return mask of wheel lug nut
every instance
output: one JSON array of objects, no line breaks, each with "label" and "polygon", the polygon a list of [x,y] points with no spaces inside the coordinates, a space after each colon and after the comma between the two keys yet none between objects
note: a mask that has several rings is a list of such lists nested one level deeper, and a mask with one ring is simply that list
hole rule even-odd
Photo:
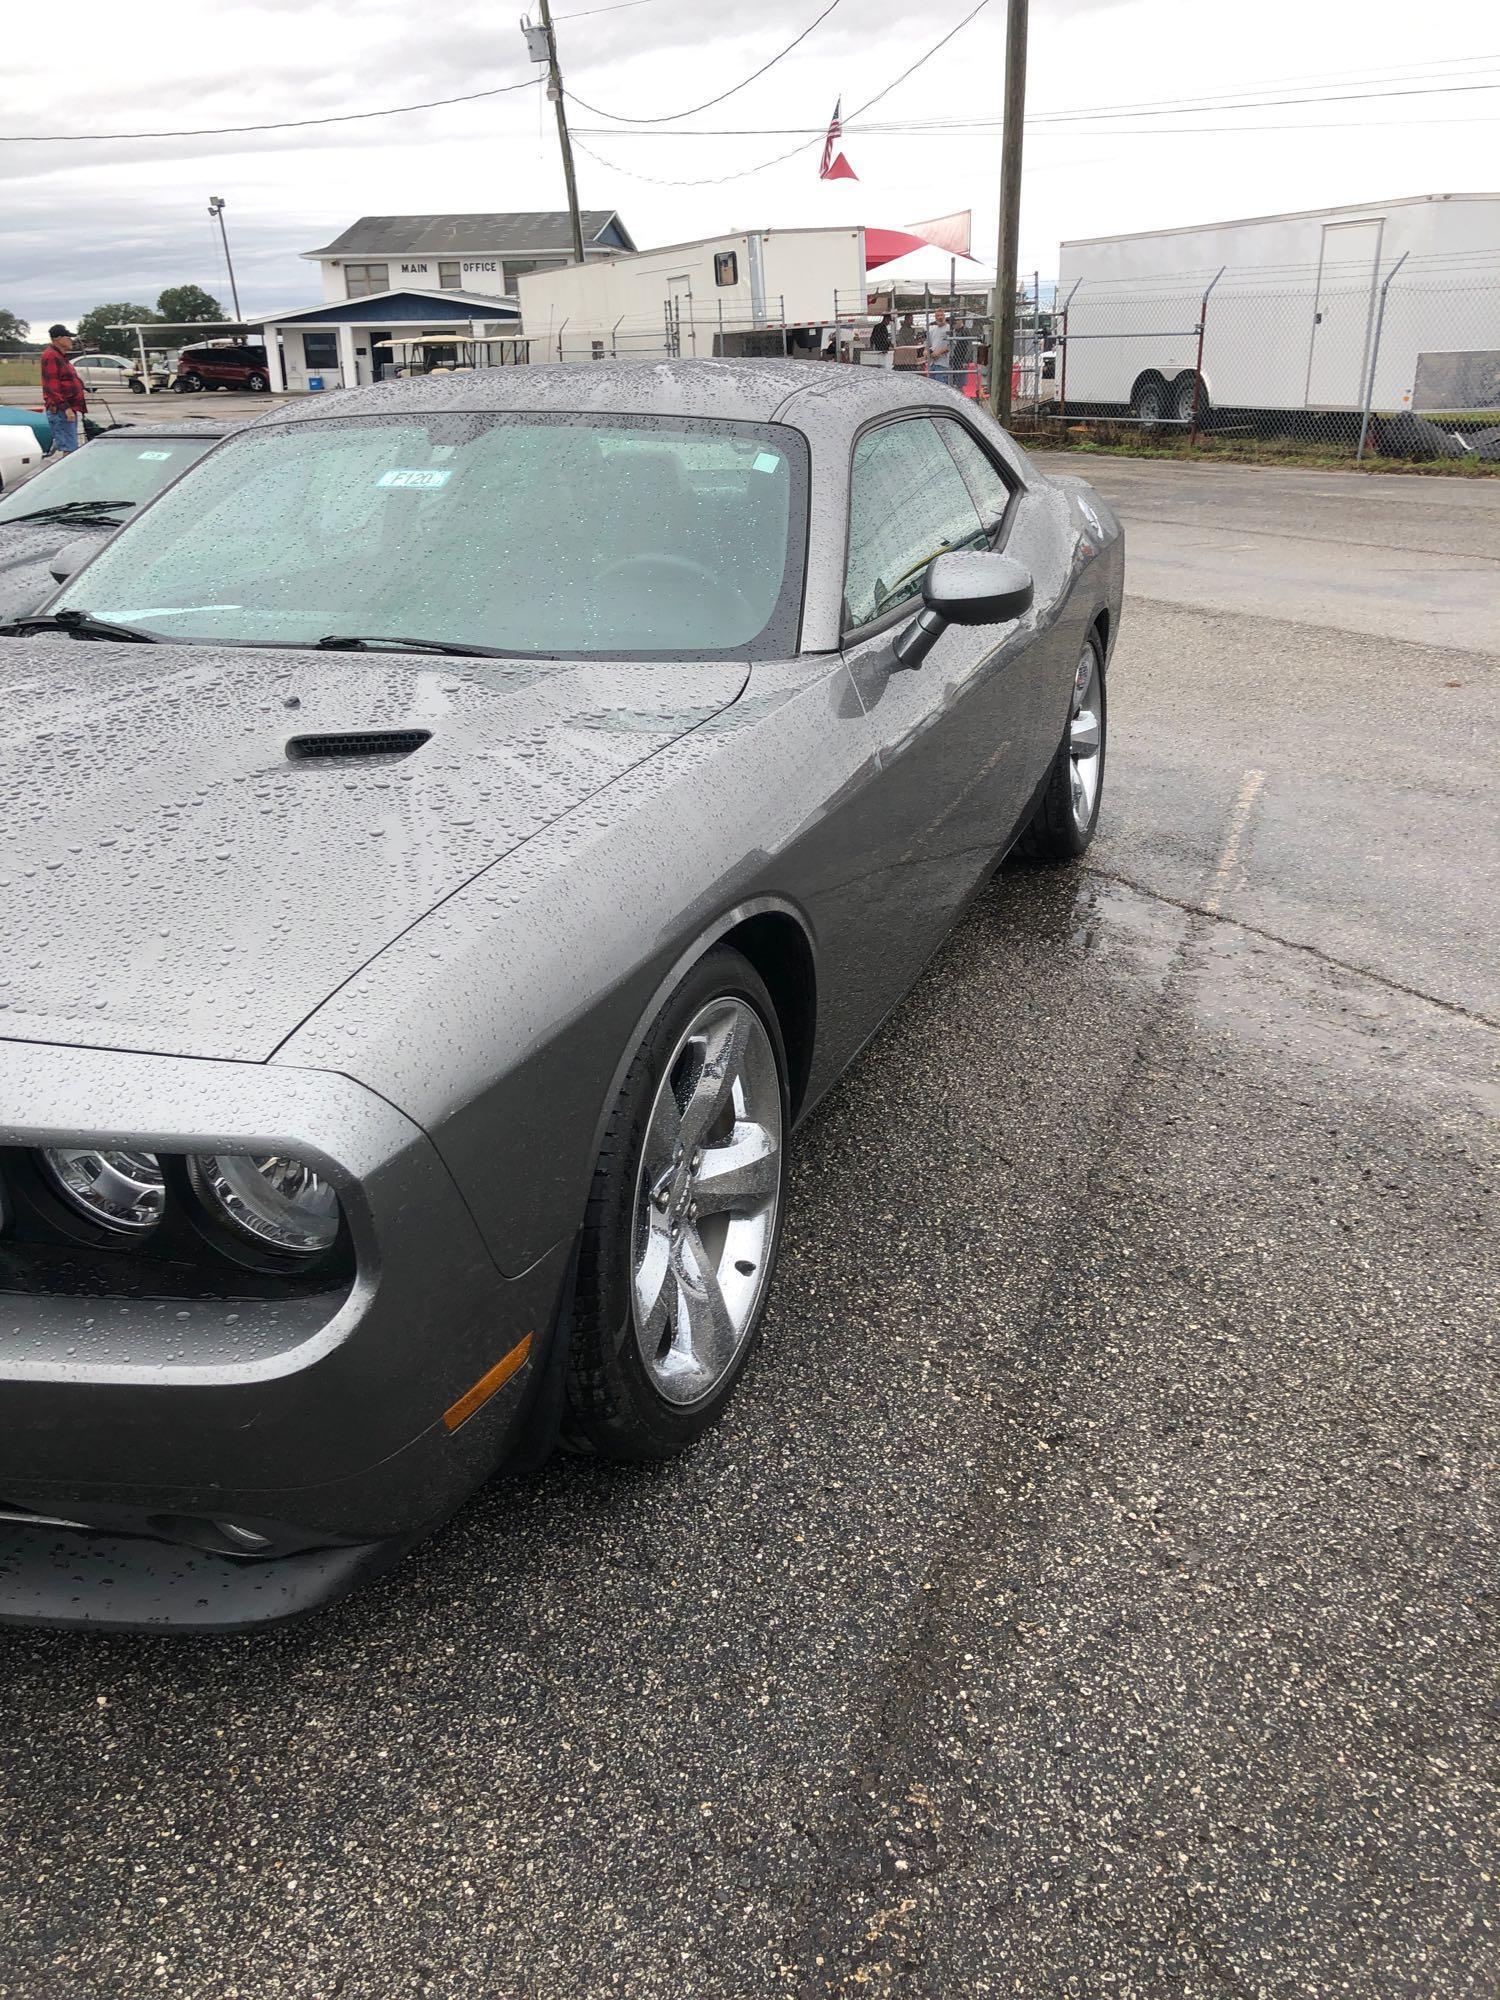
[{"label": "wheel lug nut", "polygon": [[690,1219],[696,1219],[699,1212],[698,1205],[695,1201],[689,1204],[688,1212]]},{"label": "wheel lug nut", "polygon": [[701,1166],[703,1155],[701,1150],[695,1150],[692,1156],[691,1166],[695,1171]]},{"label": "wheel lug nut", "polygon": [[659,1188],[653,1198],[658,1209],[665,1210],[669,1205],[669,1191],[665,1188]]}]

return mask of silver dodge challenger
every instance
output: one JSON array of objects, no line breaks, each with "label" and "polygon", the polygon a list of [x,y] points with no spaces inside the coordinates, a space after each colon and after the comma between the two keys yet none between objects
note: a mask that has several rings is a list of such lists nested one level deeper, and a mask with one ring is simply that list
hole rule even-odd
[{"label": "silver dodge challenger", "polygon": [[1119,620],[1124,546],[1110,509],[1078,480],[1046,478],[979,408],[919,378],[833,365],[706,362],[502,370],[336,393],[272,412],[224,440],[75,568],[44,610],[0,628],[5,817],[0,1030],[0,1620],[229,1630],[309,1610],[396,1558],[499,1467],[535,1464],[558,1442],[619,1459],[679,1453],[718,1418],[754,1351],[778,1257],[789,1135],[869,1039],[1008,849],[1065,862],[1088,847],[1101,804],[1109,662]]}]

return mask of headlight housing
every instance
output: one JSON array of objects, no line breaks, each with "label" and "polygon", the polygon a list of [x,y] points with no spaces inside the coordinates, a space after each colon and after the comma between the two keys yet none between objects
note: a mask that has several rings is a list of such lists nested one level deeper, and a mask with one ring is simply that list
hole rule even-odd
[{"label": "headlight housing", "polygon": [[336,1170],[293,1154],[192,1154],[100,1137],[80,1144],[0,1148],[0,1290],[108,1297],[291,1297],[348,1283],[355,1269],[355,1242]]},{"label": "headlight housing", "polygon": [[301,1257],[318,1256],[332,1247],[338,1235],[340,1216],[338,1198],[330,1184],[304,1162],[284,1155],[196,1155],[188,1159],[188,1174],[192,1187],[209,1214],[251,1244],[263,1249]]},{"label": "headlight housing", "polygon": [[44,1150],[41,1157],[52,1188],[76,1211],[100,1226],[123,1234],[142,1235],[157,1227],[166,1206],[165,1179],[160,1161],[154,1153],[124,1149],[56,1148]]}]

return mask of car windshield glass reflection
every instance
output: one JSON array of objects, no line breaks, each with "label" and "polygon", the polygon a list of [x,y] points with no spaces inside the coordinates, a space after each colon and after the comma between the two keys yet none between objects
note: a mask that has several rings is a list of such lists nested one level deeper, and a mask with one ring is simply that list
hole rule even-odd
[{"label": "car windshield glass reflection", "polygon": [[96,439],[84,449],[69,454],[0,500],[0,524],[26,519],[45,511],[79,502],[119,504],[123,513],[126,506],[147,500],[207,451],[215,439],[138,438]]},{"label": "car windshield glass reflection", "polygon": [[309,645],[328,634],[401,637],[527,654],[755,657],[795,639],[797,521],[805,505],[804,444],[783,427],[675,420],[446,413],[318,420],[250,432],[234,440],[109,546],[57,602],[185,641]]}]

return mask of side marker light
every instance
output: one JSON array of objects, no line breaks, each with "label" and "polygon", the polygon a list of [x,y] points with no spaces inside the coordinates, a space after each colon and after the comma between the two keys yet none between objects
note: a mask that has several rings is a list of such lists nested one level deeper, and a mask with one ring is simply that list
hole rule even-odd
[{"label": "side marker light", "polygon": [[449,1432],[453,1432],[490,1399],[528,1359],[533,1335],[529,1333],[444,1412],[443,1421]]}]

